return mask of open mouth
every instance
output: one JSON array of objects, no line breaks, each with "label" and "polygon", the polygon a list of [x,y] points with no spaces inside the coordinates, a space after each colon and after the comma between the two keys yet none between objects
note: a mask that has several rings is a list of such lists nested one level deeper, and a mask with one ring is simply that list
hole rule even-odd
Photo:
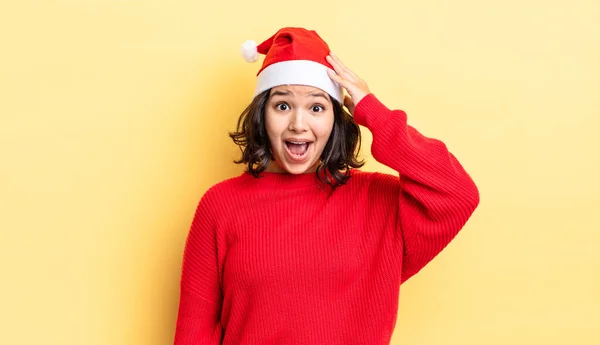
[{"label": "open mouth", "polygon": [[309,149],[312,142],[303,142],[285,141],[286,150],[291,158],[294,160],[301,160],[306,157]]}]

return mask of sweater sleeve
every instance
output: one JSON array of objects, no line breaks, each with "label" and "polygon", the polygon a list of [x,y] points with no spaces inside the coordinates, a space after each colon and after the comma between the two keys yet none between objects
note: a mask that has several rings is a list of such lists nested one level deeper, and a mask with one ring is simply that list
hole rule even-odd
[{"label": "sweater sleeve", "polygon": [[211,212],[210,189],[198,204],[186,241],[183,256],[182,271],[180,283],[180,299],[174,341],[174,345],[216,345],[221,343],[223,332],[220,321],[222,298],[219,275],[216,237],[214,223],[214,212]]},{"label": "sweater sleeve", "polygon": [[403,261],[401,282],[405,281],[418,272],[440,252],[457,234],[466,223],[479,203],[479,191],[471,178],[444,143],[436,139],[428,138],[407,124],[407,114],[400,110],[390,110],[372,94],[368,94],[356,106],[354,112],[355,122],[368,128],[373,136],[371,151],[375,159],[398,172],[399,176],[398,225],[403,243]]}]

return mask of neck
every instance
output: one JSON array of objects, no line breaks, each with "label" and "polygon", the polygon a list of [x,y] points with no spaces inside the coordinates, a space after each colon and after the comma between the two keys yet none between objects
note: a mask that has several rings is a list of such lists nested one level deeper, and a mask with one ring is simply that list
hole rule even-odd
[{"label": "neck", "polygon": [[[273,160],[271,160],[271,161],[265,170],[265,172],[275,173],[286,174],[291,174],[291,173],[283,168],[280,164]],[[300,174],[316,173],[317,168],[319,164],[319,162],[317,162],[317,163],[307,170]]]}]

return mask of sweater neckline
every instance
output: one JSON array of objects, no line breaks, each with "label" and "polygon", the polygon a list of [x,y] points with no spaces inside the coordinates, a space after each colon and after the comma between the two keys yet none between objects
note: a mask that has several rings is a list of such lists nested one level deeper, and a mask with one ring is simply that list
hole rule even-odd
[{"label": "sweater neckline", "polygon": [[249,179],[258,186],[263,188],[292,189],[304,188],[317,186],[324,183],[319,180],[315,172],[299,174],[268,172],[264,171],[256,178],[247,171],[243,171],[243,176],[247,179]]}]

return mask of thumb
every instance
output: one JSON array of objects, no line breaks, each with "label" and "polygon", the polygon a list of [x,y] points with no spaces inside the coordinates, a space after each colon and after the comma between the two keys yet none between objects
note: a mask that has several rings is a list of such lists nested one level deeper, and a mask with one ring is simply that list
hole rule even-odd
[{"label": "thumb", "polygon": [[344,106],[346,106],[352,115],[354,113],[354,109],[355,107],[354,103],[352,99],[349,95],[345,95],[344,100]]}]

